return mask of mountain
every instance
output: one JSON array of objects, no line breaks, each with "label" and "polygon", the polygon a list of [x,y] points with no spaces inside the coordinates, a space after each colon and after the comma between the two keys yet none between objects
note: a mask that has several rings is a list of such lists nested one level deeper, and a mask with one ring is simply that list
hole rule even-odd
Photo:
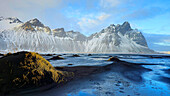
[{"label": "mountain", "polygon": [[116,52],[122,52],[126,53],[130,52],[135,53],[152,53],[155,51],[150,50],[144,37],[141,32],[136,29],[132,29],[129,22],[124,22],[122,25],[118,24],[116,25],[112,24],[106,28],[101,30],[100,32],[95,33],[88,37],[85,36],[79,32],[69,31],[65,31],[64,28],[59,28],[51,30],[50,28],[46,26],[37,19],[35,18],[19,25],[10,30],[8,30],[0,31],[0,44],[3,44],[3,48],[1,47],[0,49],[9,50],[27,50],[41,52],[89,52],[104,53],[109,52],[107,53]]},{"label": "mountain", "polygon": [[16,26],[23,23],[23,22],[18,19],[19,18],[14,17],[10,17],[6,18],[1,16],[0,19],[0,31],[8,29],[11,29]]},{"label": "mountain", "polygon": [[83,41],[87,40],[87,37],[82,34],[79,32],[74,32],[73,30],[69,31],[66,32],[64,29],[65,28],[56,28],[58,29],[54,29],[53,32],[53,36],[56,37],[69,38],[76,41]]},{"label": "mountain", "polygon": [[102,30],[98,33],[95,33],[88,37],[88,42],[87,46],[91,46],[90,47],[86,47],[86,50],[93,52],[133,52],[138,53],[147,52],[151,52],[153,51],[149,49],[146,41],[144,37],[141,32],[139,32],[136,28],[135,30],[131,28],[130,24],[127,22],[125,22],[121,25],[116,25],[112,24],[108,27]]},{"label": "mountain", "polygon": [[45,32],[49,34],[51,34],[51,30],[48,26],[44,26],[44,24],[43,24],[36,18],[31,20],[30,20],[14,28],[15,30],[19,30],[32,31],[41,31]]},{"label": "mountain", "polygon": [[2,34],[4,30],[13,29],[14,27],[19,25],[23,23],[23,22],[18,19],[19,18],[13,17],[6,17],[8,18],[4,17],[1,16],[0,19],[0,34],[1,32],[0,37],[0,50],[5,50],[7,45],[6,42],[8,41],[3,41],[6,39],[2,37],[4,37],[4,35]]}]

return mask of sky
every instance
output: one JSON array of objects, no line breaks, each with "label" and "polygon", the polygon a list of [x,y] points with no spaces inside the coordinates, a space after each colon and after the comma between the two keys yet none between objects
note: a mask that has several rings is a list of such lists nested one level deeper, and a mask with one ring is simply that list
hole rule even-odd
[{"label": "sky", "polygon": [[93,33],[98,32],[104,28],[105,28],[111,24],[121,24],[125,21],[128,21],[134,29],[136,28],[142,32],[145,36],[151,48],[156,48],[152,46],[160,46],[159,50],[164,51],[164,47],[168,47],[165,49],[170,51],[170,38],[163,38],[161,36],[170,37],[170,0],[0,0],[0,16],[9,17],[16,17],[20,19],[20,20],[24,22],[34,18],[38,18],[44,25],[48,26],[52,29],[59,28],[63,28],[67,31],[71,30],[78,31],[82,33],[87,36]]}]

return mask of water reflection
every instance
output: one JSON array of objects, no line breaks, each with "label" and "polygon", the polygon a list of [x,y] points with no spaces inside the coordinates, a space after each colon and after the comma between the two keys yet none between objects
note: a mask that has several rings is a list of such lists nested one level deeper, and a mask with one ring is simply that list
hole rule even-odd
[{"label": "water reflection", "polygon": [[97,96],[93,93],[91,93],[95,91],[93,90],[89,90],[87,91],[80,91],[76,94],[70,93],[66,95],[68,96]]}]

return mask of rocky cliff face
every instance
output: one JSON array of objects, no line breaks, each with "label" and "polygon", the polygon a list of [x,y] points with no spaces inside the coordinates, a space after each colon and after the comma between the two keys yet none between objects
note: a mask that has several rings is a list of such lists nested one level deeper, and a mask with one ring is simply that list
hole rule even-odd
[{"label": "rocky cliff face", "polygon": [[87,49],[85,50],[89,51],[89,50],[93,52],[138,52],[136,53],[145,52],[150,52],[152,51],[148,48],[147,43],[142,33],[135,29],[135,30],[131,28],[130,24],[127,22],[125,22],[121,25],[116,25],[112,24],[108,27],[102,30],[98,33],[93,34],[89,37],[88,38],[88,42],[87,46],[91,46],[92,47],[87,47]]},{"label": "rocky cliff face", "polygon": [[90,41],[92,38],[96,38],[99,37],[102,33],[106,33],[107,35],[111,34],[109,35],[115,35],[113,36],[109,36],[110,40],[109,38],[109,41],[112,41],[111,38],[112,40],[114,36],[115,40],[115,45],[117,46],[121,43],[121,39],[120,35],[124,37],[129,37],[126,39],[129,39],[142,46],[147,47],[148,47],[147,44],[147,43],[144,37],[141,32],[136,29],[132,29],[129,23],[127,22],[125,22],[121,25],[119,25],[119,24],[115,26],[116,25],[112,24],[108,27],[107,28],[102,30],[101,32],[93,34],[89,37]]},{"label": "rocky cliff face", "polygon": [[84,41],[88,38],[79,32],[69,31],[66,32],[64,29],[65,28],[57,28],[59,29],[54,29],[53,32],[53,36],[56,37],[69,38],[76,41]]},{"label": "rocky cliff face", "polygon": [[137,30],[133,30],[131,31],[126,33],[127,36],[133,41],[142,46],[148,47],[146,40],[142,33],[140,32],[136,29]]},{"label": "rocky cliff face", "polygon": [[36,18],[31,20],[30,20],[24,23],[19,26],[15,27],[14,29],[18,31],[19,30],[32,31],[41,31],[45,32],[49,34],[51,34],[51,30],[48,26],[44,26],[44,24],[43,24]]},{"label": "rocky cliff face", "polygon": [[60,28],[52,30],[53,32],[53,36],[62,37],[66,37],[66,31],[65,33],[64,28]]},{"label": "rocky cliff face", "polygon": [[49,51],[50,52],[103,52],[125,52],[144,53],[148,53],[148,52],[152,53],[153,51],[149,49],[146,41],[144,37],[141,32],[136,29],[132,29],[129,22],[124,22],[121,26],[120,24],[116,25],[112,24],[106,28],[97,33],[95,33],[88,37],[85,36],[79,32],[69,31],[65,31],[64,28],[60,28],[52,30],[48,27],[43,24],[37,19],[33,19],[21,24],[20,25],[9,31],[1,31],[0,34],[0,40],[3,41],[3,45],[5,41],[6,43],[6,49],[12,50],[10,49],[13,48],[13,49],[28,50],[45,52]]}]

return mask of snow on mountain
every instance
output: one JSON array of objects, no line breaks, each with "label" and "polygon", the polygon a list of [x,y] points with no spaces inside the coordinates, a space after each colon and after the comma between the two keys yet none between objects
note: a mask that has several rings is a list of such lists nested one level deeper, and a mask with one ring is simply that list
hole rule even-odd
[{"label": "snow on mountain", "polygon": [[69,38],[76,41],[84,41],[88,38],[79,32],[69,31],[66,32],[64,29],[65,28],[57,28],[59,29],[55,29],[54,28],[53,33],[54,38],[55,36],[63,38]]},{"label": "snow on mountain", "polygon": [[115,26],[116,25],[112,24],[108,27],[107,28],[102,30],[101,32],[93,34],[89,37],[87,38],[89,38],[88,42],[86,46],[90,46],[91,47],[86,47],[86,51],[95,52],[133,52],[137,53],[148,52],[154,52],[148,48],[147,43],[142,33],[137,30],[133,30],[128,22],[125,22],[121,25],[119,25],[119,24]]},{"label": "snow on mountain", "polygon": [[15,27],[14,29],[18,31],[22,30],[29,31],[42,31],[40,32],[44,31],[42,32],[48,32],[46,33],[51,34],[51,30],[48,26],[44,26],[44,24],[43,24],[36,18],[31,20],[30,20],[24,23],[19,26]]},{"label": "snow on mountain", "polygon": [[32,19],[32,20],[25,22],[18,26],[13,29],[9,30],[0,31],[0,44],[1,44],[0,49],[12,51],[13,50],[17,51],[26,50],[40,52],[95,52],[99,53],[112,52],[123,52],[144,53],[150,53],[155,52],[148,48],[147,43],[144,37],[141,32],[139,32],[136,28],[135,30],[131,28],[130,24],[127,22],[125,22],[121,25],[116,25],[112,24],[108,27],[104,29],[97,33],[95,33],[88,37],[85,36],[79,32],[69,31],[65,31],[64,28],[60,28],[52,30],[48,27],[43,25],[38,19]]},{"label": "snow on mountain", "polygon": [[[51,36],[53,35],[49,35],[45,32],[33,31],[35,32],[30,31],[26,31],[24,30],[20,31],[10,30],[4,30],[6,31],[2,31],[0,34],[1,37],[4,38],[3,41],[6,42],[6,45],[2,46],[6,49],[10,51],[20,51],[25,50],[39,52],[78,52],[83,52],[83,48],[84,48],[83,44],[81,42],[77,42],[73,40],[64,38],[56,37]],[[2,47],[1,45],[0,47]]]},{"label": "snow on mountain", "polygon": [[20,24],[22,24],[22,20],[21,22],[18,18],[14,17],[10,17],[6,18],[1,16],[0,19],[0,31],[8,29],[11,29]]}]

